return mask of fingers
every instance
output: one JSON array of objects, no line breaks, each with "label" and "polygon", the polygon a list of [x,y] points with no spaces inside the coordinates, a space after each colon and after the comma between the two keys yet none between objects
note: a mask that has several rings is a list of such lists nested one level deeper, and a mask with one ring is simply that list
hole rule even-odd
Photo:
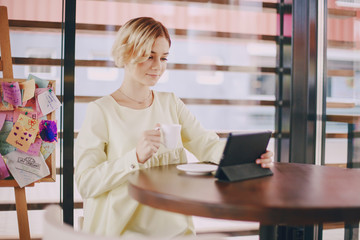
[{"label": "fingers", "polygon": [[266,150],[266,152],[261,155],[261,158],[271,158],[273,156],[273,152],[268,150]]},{"label": "fingers", "polygon": [[153,156],[152,155],[156,153],[158,149],[156,146],[151,146],[149,145],[144,147],[137,152],[138,160],[140,163],[144,163],[149,159]]},{"label": "fingers", "polygon": [[258,159],[257,158],[256,163],[261,165],[262,168],[270,168],[273,164],[272,159]]},{"label": "fingers", "polygon": [[261,167],[266,168],[270,168],[273,164],[273,158],[272,160],[273,152],[268,150],[263,154],[262,154],[260,158],[256,160],[256,163],[261,165]]},{"label": "fingers", "polygon": [[157,152],[160,146],[161,142],[161,135],[159,130],[149,130],[144,132],[136,148],[137,157],[139,162],[142,163],[146,162],[151,156]]},{"label": "fingers", "polygon": [[145,131],[143,135],[144,140],[149,142],[156,143],[160,144],[161,138],[161,134],[159,130],[147,130],[149,131]]}]

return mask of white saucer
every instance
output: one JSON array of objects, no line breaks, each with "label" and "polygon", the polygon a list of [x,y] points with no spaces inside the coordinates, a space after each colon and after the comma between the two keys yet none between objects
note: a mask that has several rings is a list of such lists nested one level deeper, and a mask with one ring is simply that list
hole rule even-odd
[{"label": "white saucer", "polygon": [[217,170],[218,166],[217,165],[209,164],[198,164],[195,163],[191,164],[186,164],[178,165],[177,168],[178,169],[185,172],[186,173],[192,175],[203,175],[208,174],[212,172]]}]

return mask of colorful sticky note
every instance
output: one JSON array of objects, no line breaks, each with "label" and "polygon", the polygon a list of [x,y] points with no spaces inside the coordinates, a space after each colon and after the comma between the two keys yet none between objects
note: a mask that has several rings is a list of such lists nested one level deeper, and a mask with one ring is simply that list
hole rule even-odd
[{"label": "colorful sticky note", "polygon": [[[33,108],[37,110],[34,110],[38,112],[38,118],[44,115],[41,111],[40,105],[39,104],[38,97],[40,94],[49,90],[49,88],[36,88],[35,91],[35,100],[34,98],[35,104],[35,108]],[[32,99],[27,102],[34,100]]]},{"label": "colorful sticky note", "polygon": [[11,131],[6,140],[7,142],[8,143],[26,153],[29,149],[31,144],[35,142],[36,137],[39,130],[39,125],[38,120],[30,118],[22,114],[21,114],[18,119]]},{"label": "colorful sticky note", "polygon": [[14,111],[6,111],[6,119],[4,120],[9,121],[13,122],[13,115]]},{"label": "colorful sticky note", "polygon": [[[20,97],[21,101],[23,98],[24,90],[20,88],[21,99]],[[22,104],[20,105],[22,105],[27,102],[25,101],[26,102],[22,101],[21,102]],[[19,85],[20,87],[20,84]]]},{"label": "colorful sticky note", "polygon": [[24,91],[23,92],[22,102],[25,102],[34,97],[35,91],[35,81],[34,79],[30,79],[30,80],[22,82],[19,82],[20,89]]},{"label": "colorful sticky note", "polygon": [[35,131],[37,133],[39,130],[39,121],[36,119],[31,118],[23,114],[20,114],[19,118],[18,118],[17,122],[20,122],[22,126],[23,126],[25,130],[30,131]]},{"label": "colorful sticky note", "polygon": [[42,155],[36,156],[30,156],[25,153],[14,151],[4,156],[7,160],[7,164],[8,168],[20,187],[23,187],[41,179],[41,178],[45,177],[50,174],[49,168],[48,168]]},{"label": "colorful sticky note", "polygon": [[13,105],[2,100],[1,102],[0,100],[0,111],[12,111],[14,109]]},{"label": "colorful sticky note", "polygon": [[27,152],[30,147],[31,143],[33,143],[35,141],[34,134],[36,138],[36,133],[27,131],[24,128],[19,122],[16,122],[13,128],[7,138],[6,141],[13,146],[23,151],[23,152]]},{"label": "colorful sticky note", "polygon": [[6,112],[0,112],[0,130],[1,130],[6,119]]},{"label": "colorful sticky note", "polygon": [[2,156],[0,154],[0,179],[4,179],[10,176],[10,174],[6,165]]},{"label": "colorful sticky note", "polygon": [[13,127],[13,122],[11,121],[5,121],[2,128],[0,132],[0,153],[3,155],[5,155],[11,152],[16,150],[16,148],[10,144],[6,142],[6,140],[8,137]]},{"label": "colorful sticky note", "polygon": [[[26,153],[33,156],[38,156],[40,153],[41,146],[43,141],[42,140],[41,138],[36,138],[34,143],[31,144],[27,152]],[[21,151],[20,149],[19,151]]]},{"label": "colorful sticky note", "polygon": [[33,99],[28,100],[25,105],[25,108],[29,108],[32,109],[32,112],[36,112],[37,114],[38,119],[39,117],[43,116],[39,107],[38,105],[37,107],[37,102],[35,98],[31,98]]},{"label": "colorful sticky note", "polygon": [[[13,105],[5,101],[4,102],[3,96],[4,98],[3,94],[1,94],[0,109],[0,111],[10,111],[14,109]],[[2,86],[0,83],[0,91],[1,89],[0,93],[3,93]]]},{"label": "colorful sticky note", "polygon": [[51,154],[52,154],[55,149],[55,143],[52,143],[43,141],[41,146],[40,151],[44,158],[45,159],[47,159],[50,155]]},{"label": "colorful sticky note", "polygon": [[39,104],[41,111],[43,115],[46,115],[52,112],[61,106],[61,104],[60,102],[54,93],[50,88],[48,91],[45,91],[38,95],[37,100]]},{"label": "colorful sticky note", "polygon": [[13,115],[13,122],[16,122],[18,119],[20,114],[22,114],[33,119],[37,119],[37,112],[34,112],[30,107],[29,109],[25,108],[18,108],[14,110]]},{"label": "colorful sticky note", "polygon": [[22,105],[20,88],[18,82],[2,82],[1,85],[2,85],[3,97],[4,101],[5,101],[15,106],[18,106]]},{"label": "colorful sticky note", "polygon": [[34,80],[37,87],[38,88],[47,88],[49,84],[49,81],[45,80],[42,79],[31,74],[29,74],[27,79],[30,80]]}]

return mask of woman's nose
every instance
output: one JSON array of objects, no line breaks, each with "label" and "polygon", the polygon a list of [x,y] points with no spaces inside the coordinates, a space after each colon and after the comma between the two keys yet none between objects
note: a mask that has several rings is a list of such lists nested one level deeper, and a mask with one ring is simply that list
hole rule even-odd
[{"label": "woman's nose", "polygon": [[152,69],[158,70],[158,68],[159,70],[161,66],[161,62],[160,59],[154,58],[154,60],[152,64]]}]

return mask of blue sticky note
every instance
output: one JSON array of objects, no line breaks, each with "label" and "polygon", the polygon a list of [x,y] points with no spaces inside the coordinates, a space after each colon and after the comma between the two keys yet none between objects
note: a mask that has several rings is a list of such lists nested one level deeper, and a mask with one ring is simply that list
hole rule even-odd
[{"label": "blue sticky note", "polygon": [[0,132],[0,154],[5,155],[11,152],[16,150],[16,148],[8,143],[7,142],[6,140],[13,127],[13,122],[7,121],[5,121],[2,128]]},{"label": "blue sticky note", "polygon": [[36,86],[37,84],[37,88],[47,88],[49,83],[49,81],[48,80],[44,80],[31,74],[29,74],[27,80],[29,80],[34,79],[35,81]]}]

